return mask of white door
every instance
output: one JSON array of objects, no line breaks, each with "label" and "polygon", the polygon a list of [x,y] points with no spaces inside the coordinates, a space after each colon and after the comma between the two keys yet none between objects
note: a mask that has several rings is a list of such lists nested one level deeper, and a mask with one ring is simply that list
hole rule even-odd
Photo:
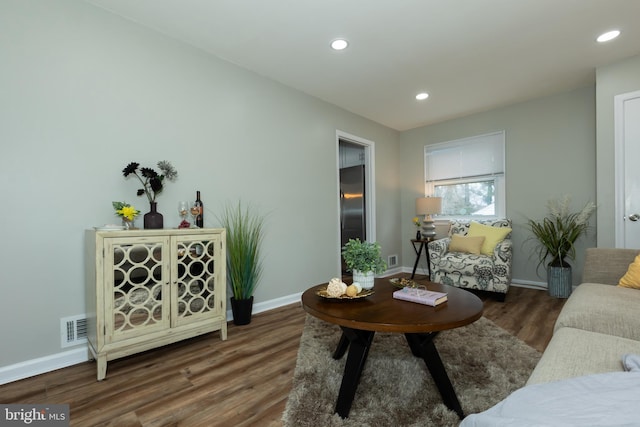
[{"label": "white door", "polygon": [[615,96],[615,146],[616,158],[615,162],[616,168],[616,247],[627,248],[640,248],[640,91]]}]

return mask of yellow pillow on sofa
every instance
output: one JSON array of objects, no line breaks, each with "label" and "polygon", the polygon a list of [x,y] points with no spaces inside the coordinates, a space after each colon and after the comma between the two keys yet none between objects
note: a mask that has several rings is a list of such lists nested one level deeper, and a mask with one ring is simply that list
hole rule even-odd
[{"label": "yellow pillow on sofa", "polygon": [[466,236],[470,237],[483,236],[485,239],[480,252],[485,255],[492,255],[497,244],[504,240],[507,235],[513,230],[508,227],[496,227],[484,225],[474,221],[472,221]]},{"label": "yellow pillow on sofa", "polygon": [[637,289],[640,289],[640,255],[638,255],[630,265],[627,271],[624,276],[620,280],[618,286]]},{"label": "yellow pillow on sofa", "polygon": [[479,256],[481,248],[485,240],[484,236],[469,237],[458,234],[453,234],[450,241],[449,248],[449,252],[460,252],[474,254]]}]

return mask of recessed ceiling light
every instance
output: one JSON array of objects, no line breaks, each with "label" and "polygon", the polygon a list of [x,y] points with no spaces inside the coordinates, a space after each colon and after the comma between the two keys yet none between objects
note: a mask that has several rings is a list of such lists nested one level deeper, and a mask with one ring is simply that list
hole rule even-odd
[{"label": "recessed ceiling light", "polygon": [[423,93],[420,93],[415,96],[416,100],[424,100],[428,98],[429,96],[429,94],[425,92],[421,92]]},{"label": "recessed ceiling light", "polygon": [[614,39],[620,35],[620,31],[618,30],[613,30],[607,32],[600,35],[596,40],[601,43],[609,41]]},{"label": "recessed ceiling light", "polygon": [[335,50],[341,50],[345,49],[348,45],[348,43],[346,40],[342,39],[336,39],[331,43],[331,47]]}]

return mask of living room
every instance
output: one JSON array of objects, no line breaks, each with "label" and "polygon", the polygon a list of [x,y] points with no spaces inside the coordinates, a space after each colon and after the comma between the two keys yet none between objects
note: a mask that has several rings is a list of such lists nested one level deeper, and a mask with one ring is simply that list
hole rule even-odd
[{"label": "living room", "polygon": [[19,325],[19,330],[4,327],[0,336],[6,344],[0,357],[0,380],[4,382],[87,360],[84,347],[61,348],[59,319],[84,313],[83,230],[116,221],[110,202],[122,199],[145,211],[144,199],[136,197],[136,186],[122,176],[121,170],[132,160],[151,167],[159,160],[168,160],[178,169],[179,180],[168,184],[157,202],[168,220],[178,222],[177,201],[195,198],[195,190],[201,190],[205,208],[205,225],[213,227],[224,202],[241,199],[255,204],[268,213],[264,251],[267,266],[255,296],[258,309],[265,310],[296,301],[302,291],[335,275],[339,263],[336,185],[336,130],[375,142],[376,238],[382,245],[384,257],[397,253],[402,268],[410,268],[415,256],[408,240],[413,236],[414,199],[424,194],[424,145],[502,130],[506,132],[507,214],[514,222],[514,282],[533,287],[544,285],[522,244],[526,238],[524,219],[542,217],[547,199],[569,193],[576,203],[598,202],[593,231],[579,246],[575,283],[579,283],[585,246],[614,247],[614,125],[612,100],[615,95],[640,89],[640,55],[597,66],[594,81],[588,85],[402,132],[380,124],[225,61],[189,45],[81,1],[34,1],[8,0],[0,4],[3,103],[2,125],[5,149],[0,170],[7,205],[39,207],[6,214],[1,227],[7,244],[1,248],[3,294],[0,311],[7,325]]}]

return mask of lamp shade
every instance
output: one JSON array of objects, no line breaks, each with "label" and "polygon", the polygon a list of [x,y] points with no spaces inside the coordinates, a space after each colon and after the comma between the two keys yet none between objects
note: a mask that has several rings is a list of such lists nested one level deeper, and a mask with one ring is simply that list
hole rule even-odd
[{"label": "lamp shade", "polygon": [[442,197],[424,197],[422,198],[416,198],[416,214],[421,215],[429,215],[442,213],[441,212]]}]

